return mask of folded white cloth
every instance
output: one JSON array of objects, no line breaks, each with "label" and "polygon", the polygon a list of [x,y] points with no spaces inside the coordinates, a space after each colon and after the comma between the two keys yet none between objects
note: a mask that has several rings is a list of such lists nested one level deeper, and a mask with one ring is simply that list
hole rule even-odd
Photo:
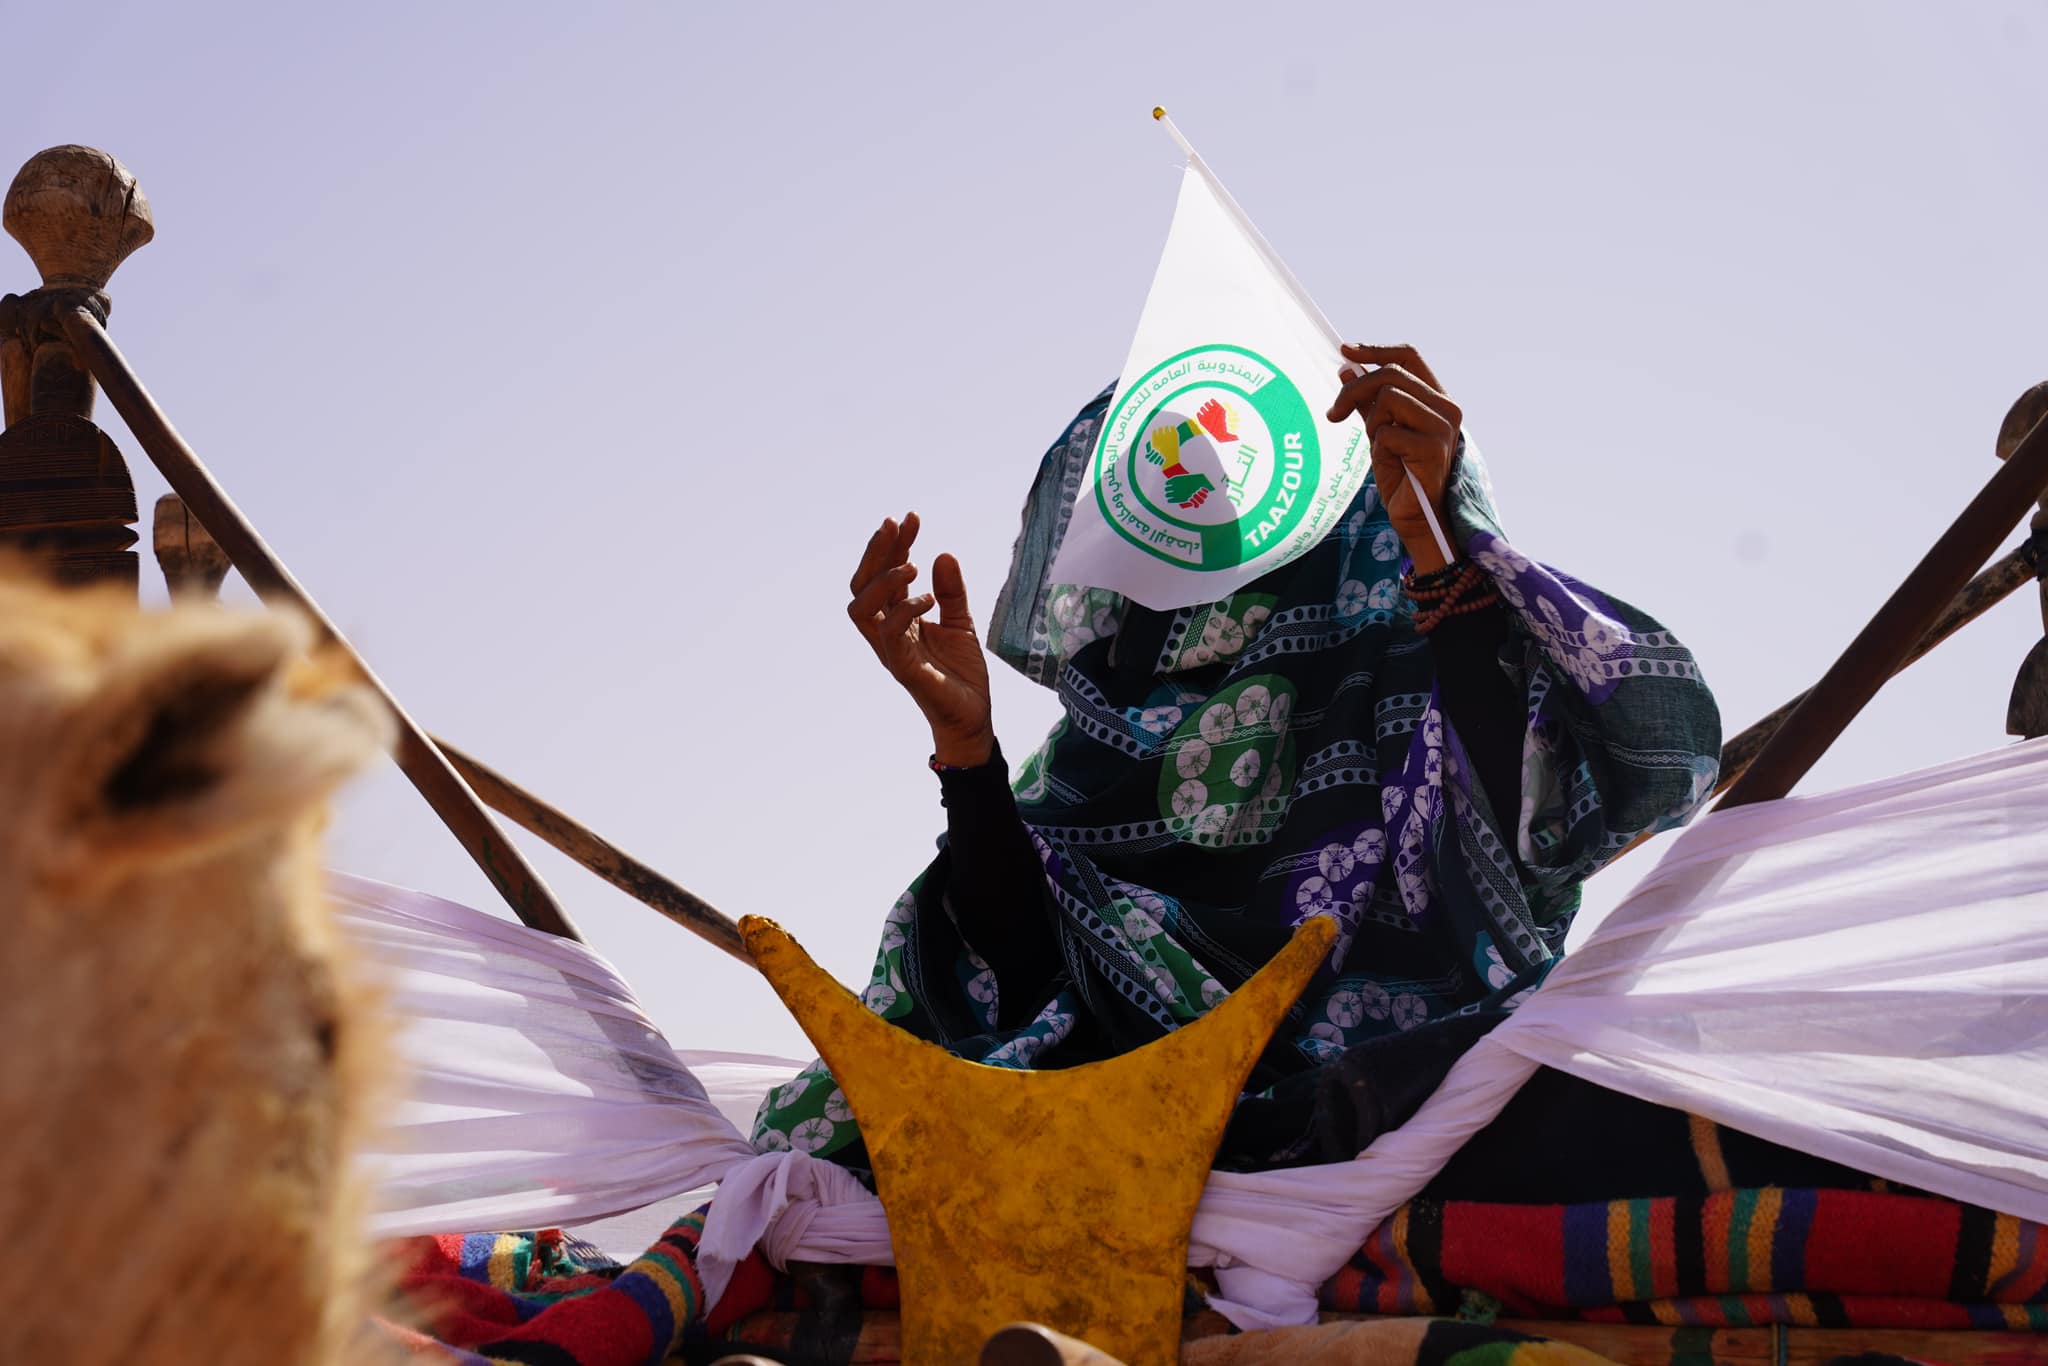
[{"label": "folded white cloth", "polygon": [[[1212,1173],[1192,1230],[1191,1263],[1219,1268],[1219,1308],[1244,1328],[1314,1321],[1317,1288],[1544,1064],[1934,1193],[2048,1223],[2048,739],[1835,793],[1712,813],[1675,838],[1654,870],[1503,1024],[1465,1055],[1417,1114],[1350,1162],[1255,1174]],[[385,1233],[519,1227],[596,1218],[721,1180],[699,1255],[713,1301],[748,1250],[760,1245],[771,1261],[887,1262],[888,1232],[879,1202],[841,1169],[797,1153],[754,1154],[739,1134],[762,1094],[798,1068],[793,1060],[674,1054],[608,967],[589,951],[417,893],[339,878],[344,921],[396,975],[402,1047],[420,1081],[373,1160]],[[721,1091],[715,1105],[684,1060],[694,1056]]]}]

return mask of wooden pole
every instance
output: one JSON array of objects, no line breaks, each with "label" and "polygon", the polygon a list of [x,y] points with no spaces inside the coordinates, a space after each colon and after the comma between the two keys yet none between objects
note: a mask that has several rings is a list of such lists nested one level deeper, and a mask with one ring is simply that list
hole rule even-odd
[{"label": "wooden pole", "polygon": [[[500,773],[437,736],[429,737],[480,799],[591,872],[730,955],[750,965],[737,924],[714,907]],[[206,601],[215,598],[230,560],[176,493],[163,494],[156,506],[154,545],[170,591],[175,598]]]},{"label": "wooden pole", "polygon": [[2048,488],[2048,419],[2036,421],[2003,464],[1781,726],[1719,803],[1722,809],[1778,798],[1788,794],[1937,622],[1947,604],[1967,585],[1974,567],[1983,564]]},{"label": "wooden pole", "polygon": [[[2024,546],[2007,553],[1970,581],[1902,660],[1895,675],[1919,660],[1956,632],[2036,578],[2038,571]],[[1812,692],[1808,689],[1783,704],[1728,741],[1722,748],[1716,793],[1723,791],[1745,772],[1768,741]]]},{"label": "wooden pole", "polygon": [[525,925],[580,942],[582,937],[543,880],[494,822],[471,789],[268,546],[167,419],[91,311],[77,307],[60,318],[65,337],[162,474],[256,592],[268,602],[300,610],[336,645],[347,651],[364,678],[390,708],[398,724],[397,764]]},{"label": "wooden pole", "polygon": [[751,967],[737,923],[708,903],[443,739],[432,739],[481,800],[607,882]]},{"label": "wooden pole", "polygon": [[[2007,734],[2033,739],[2048,733],[2048,574],[2041,576],[2040,603],[2044,634],[2021,663],[2008,704]],[[1997,453],[2001,460],[2008,459],[2028,430],[2048,414],[2048,381],[2030,388],[2012,408],[2000,430]],[[2048,493],[2044,494],[2030,524],[2035,552],[2048,558]]]}]

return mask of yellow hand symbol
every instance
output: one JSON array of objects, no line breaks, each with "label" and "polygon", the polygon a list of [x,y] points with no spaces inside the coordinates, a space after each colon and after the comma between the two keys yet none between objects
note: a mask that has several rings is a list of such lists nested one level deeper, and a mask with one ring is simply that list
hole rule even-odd
[{"label": "yellow hand symbol", "polygon": [[1174,427],[1162,426],[1151,433],[1150,442],[1154,450],[1162,457],[1165,464],[1169,466],[1178,463],[1179,435]]}]

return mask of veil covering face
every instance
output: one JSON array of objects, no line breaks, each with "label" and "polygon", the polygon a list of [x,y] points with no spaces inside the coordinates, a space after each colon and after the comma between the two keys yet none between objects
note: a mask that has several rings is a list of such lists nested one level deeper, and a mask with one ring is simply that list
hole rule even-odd
[{"label": "veil covering face", "polygon": [[[1712,791],[1720,740],[1718,711],[1689,651],[1654,619],[1511,548],[1497,525],[1479,452],[1462,440],[1445,500],[1447,530],[1500,591],[1509,625],[1495,661],[1524,703],[1518,809],[1495,811],[1443,706],[1430,641],[1416,633],[1400,580],[1406,551],[1368,479],[1332,535],[1219,602],[1159,612],[1101,590],[1046,581],[1112,393],[1107,389],[1081,411],[1042,460],[990,632],[990,649],[1029,678],[1058,692],[1066,714],[1013,775],[1017,804],[1043,864],[1043,913],[1064,969],[1022,1001],[1002,1001],[995,975],[963,934],[945,847],[888,911],[865,1000],[876,1013],[970,1060],[1014,1068],[1071,1066],[1136,1048],[1203,1014],[1259,968],[1307,916],[1334,916],[1340,929],[1333,953],[1259,1061],[1226,1136],[1217,1165],[1252,1169],[1332,1157],[1321,1099],[1341,1058],[1349,1075],[1369,1066],[1396,1118],[1427,1095],[1455,1059],[1538,983],[1561,952],[1583,879],[1641,835],[1685,822]],[[767,1097],[755,1126],[757,1148],[804,1150],[861,1170],[867,1162],[848,1102],[820,1061]]]}]

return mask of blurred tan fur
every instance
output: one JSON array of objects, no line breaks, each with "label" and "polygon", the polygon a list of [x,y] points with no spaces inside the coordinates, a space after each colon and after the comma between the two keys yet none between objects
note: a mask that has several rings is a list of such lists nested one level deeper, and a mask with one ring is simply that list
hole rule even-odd
[{"label": "blurred tan fur", "polygon": [[0,1226],[34,1285],[0,1313],[0,1361],[28,1363],[323,1363],[366,1360],[359,1199],[345,1160],[373,1102],[382,1046],[372,1002],[354,981],[321,885],[320,834],[327,797],[391,741],[390,722],[372,694],[341,668],[309,660],[310,631],[293,617],[194,606],[144,614],[124,594],[62,591],[40,584],[18,566],[0,566],[0,1123],[9,1168],[0,1184]]}]

